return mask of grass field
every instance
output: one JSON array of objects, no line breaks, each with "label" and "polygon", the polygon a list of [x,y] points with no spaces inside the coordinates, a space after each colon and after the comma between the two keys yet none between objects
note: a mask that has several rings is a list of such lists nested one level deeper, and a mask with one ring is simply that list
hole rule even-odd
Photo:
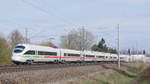
[{"label": "grass field", "polygon": [[121,67],[121,69],[115,68],[111,68],[107,70],[100,72],[99,72],[92,76],[82,77],[81,77],[80,81],[76,82],[67,83],[70,84],[150,84],[150,71],[149,64],[139,63],[133,63],[132,65],[124,67]]},{"label": "grass field", "polygon": [[[114,70],[110,69],[112,70],[107,70],[103,72],[97,73],[95,76],[91,77],[87,77],[87,79],[83,80],[82,80],[80,84],[130,84],[130,83],[134,78],[135,77],[131,75],[131,71],[130,73],[127,74],[129,75],[126,75],[122,72],[124,71],[118,71]],[[132,76],[127,76],[130,75]]]},{"label": "grass field", "polygon": [[150,69],[149,64],[139,63],[131,63],[133,64],[128,64],[122,65],[120,69],[118,69],[116,65],[107,64],[103,66],[103,65],[84,66],[78,67],[61,68],[57,69],[38,70],[36,70],[20,72],[6,73],[0,74],[0,84],[150,84]]}]

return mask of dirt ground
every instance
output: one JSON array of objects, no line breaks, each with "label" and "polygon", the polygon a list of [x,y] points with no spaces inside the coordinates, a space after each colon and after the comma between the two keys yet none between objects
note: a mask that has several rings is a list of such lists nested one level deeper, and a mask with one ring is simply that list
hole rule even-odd
[{"label": "dirt ground", "polygon": [[82,66],[75,67],[61,68],[54,69],[42,70],[38,70],[28,71],[20,72],[4,73],[0,75],[0,84],[65,84],[69,83],[70,84],[75,81],[77,81],[82,78],[92,75],[96,74],[96,73],[101,71],[105,71],[107,68],[103,66],[112,67],[116,67],[116,65],[112,65],[108,64],[110,65],[98,65]]}]

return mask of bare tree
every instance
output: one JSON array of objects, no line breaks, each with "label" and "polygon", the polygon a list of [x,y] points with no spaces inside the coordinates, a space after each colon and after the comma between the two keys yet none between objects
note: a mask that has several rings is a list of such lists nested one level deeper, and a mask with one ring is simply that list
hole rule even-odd
[{"label": "bare tree", "polygon": [[39,44],[39,45],[51,47],[56,48],[58,47],[53,43],[49,41],[45,41],[40,43]]},{"label": "bare tree", "polygon": [[77,49],[77,45],[76,45],[78,41],[77,42],[77,38],[80,36],[77,35],[77,31],[75,30],[70,30],[72,31],[68,31],[70,32],[66,35],[61,36],[61,47],[64,48],[73,49]]},{"label": "bare tree", "polygon": [[92,33],[88,31],[84,28],[84,27],[80,29],[79,31],[79,35],[80,39],[79,37],[80,46],[79,44],[80,50],[85,50],[90,49],[94,41],[94,37]]},{"label": "bare tree", "polygon": [[15,30],[11,32],[9,36],[9,42],[12,48],[18,44],[21,43],[25,43],[26,41],[26,37],[25,39],[22,35],[18,30]]},{"label": "bare tree", "polygon": [[81,50],[89,50],[91,47],[94,41],[94,37],[92,33],[88,31],[84,28],[80,28],[79,30],[72,30],[66,35],[61,36],[61,47],[64,48],[72,49]]}]

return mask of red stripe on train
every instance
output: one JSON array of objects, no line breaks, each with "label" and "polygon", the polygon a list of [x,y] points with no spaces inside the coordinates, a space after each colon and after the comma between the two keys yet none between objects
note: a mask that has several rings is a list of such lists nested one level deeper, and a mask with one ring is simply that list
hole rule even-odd
[{"label": "red stripe on train", "polygon": [[95,59],[97,58],[89,57],[66,57],[54,56],[44,56],[44,58],[78,58],[85,59],[83,58],[88,59]]},{"label": "red stripe on train", "polygon": [[44,56],[44,58],[73,58],[86,59],[95,59],[108,60],[116,60],[118,59],[105,58],[99,58],[87,57],[66,57],[54,56]]}]

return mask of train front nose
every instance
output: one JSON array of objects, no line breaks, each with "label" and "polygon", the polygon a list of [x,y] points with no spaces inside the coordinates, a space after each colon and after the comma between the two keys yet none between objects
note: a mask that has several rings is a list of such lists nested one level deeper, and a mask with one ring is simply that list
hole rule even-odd
[{"label": "train front nose", "polygon": [[12,55],[11,59],[15,64],[16,62],[19,63],[23,61],[21,57],[21,55],[22,55],[25,48],[26,47],[20,44],[19,46],[19,44],[14,48],[13,53],[13,55]]},{"label": "train front nose", "polygon": [[20,62],[20,56],[17,55],[13,55],[11,58],[11,59],[14,63],[19,62]]}]

